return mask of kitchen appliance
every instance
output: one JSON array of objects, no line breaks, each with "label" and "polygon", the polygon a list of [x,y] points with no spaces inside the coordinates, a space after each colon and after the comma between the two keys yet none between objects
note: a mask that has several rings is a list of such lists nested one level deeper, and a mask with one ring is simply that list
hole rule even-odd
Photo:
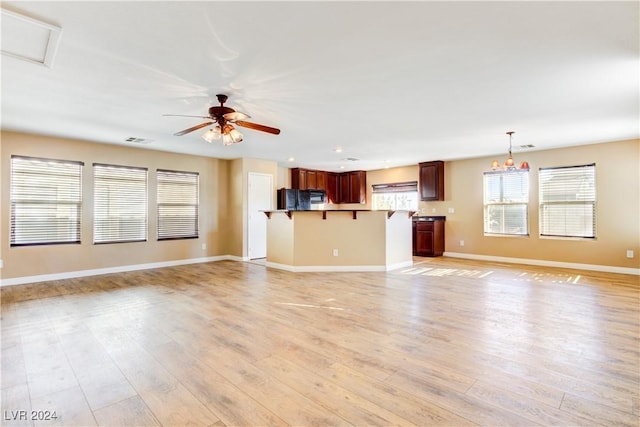
[{"label": "kitchen appliance", "polygon": [[325,191],[323,190],[308,190],[310,195],[310,202],[312,205],[315,204],[323,204],[327,202],[327,195]]},{"label": "kitchen appliance", "polygon": [[277,210],[311,210],[313,205],[323,204],[327,202],[327,196],[325,190],[303,190],[282,188],[277,191]]},{"label": "kitchen appliance", "polygon": [[311,210],[310,191],[308,190],[302,190],[281,188],[277,192],[277,210]]}]

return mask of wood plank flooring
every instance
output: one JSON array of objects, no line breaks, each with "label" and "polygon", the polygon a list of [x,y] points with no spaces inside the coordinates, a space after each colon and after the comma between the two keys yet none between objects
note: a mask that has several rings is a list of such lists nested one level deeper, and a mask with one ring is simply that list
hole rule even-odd
[{"label": "wood plank flooring", "polygon": [[[268,269],[261,265],[226,261],[2,288],[2,403],[2,425],[131,426],[185,425],[214,426],[382,426],[473,425],[496,426],[577,425],[640,426],[640,285],[638,276],[474,262],[444,258],[416,259],[413,267],[386,273],[292,273]],[[55,420],[39,419],[55,412]]]}]

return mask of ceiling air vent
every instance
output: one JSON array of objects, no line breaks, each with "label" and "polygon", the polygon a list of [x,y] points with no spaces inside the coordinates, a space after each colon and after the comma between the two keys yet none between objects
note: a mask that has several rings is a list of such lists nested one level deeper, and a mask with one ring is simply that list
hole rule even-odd
[{"label": "ceiling air vent", "polygon": [[359,159],[351,157],[347,157],[349,158],[345,158],[341,160],[346,161],[350,161],[352,162],[359,161]]},{"label": "ceiling air vent", "polygon": [[528,149],[536,147],[532,144],[526,144],[518,146],[523,149]]},{"label": "ceiling air vent", "polygon": [[17,13],[6,9],[0,9],[2,25],[1,28],[1,37],[2,41],[1,50],[3,55],[46,66],[52,68],[54,59],[62,31],[61,28]]},{"label": "ceiling air vent", "polygon": [[125,140],[126,142],[130,142],[138,144],[148,144],[154,141],[150,139],[139,138],[135,137],[130,137]]}]

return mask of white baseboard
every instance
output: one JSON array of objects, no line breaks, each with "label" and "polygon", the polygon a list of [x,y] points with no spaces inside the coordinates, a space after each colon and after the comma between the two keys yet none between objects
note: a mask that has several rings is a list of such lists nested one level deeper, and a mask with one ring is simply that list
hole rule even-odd
[{"label": "white baseboard", "polygon": [[291,272],[383,272],[407,267],[413,265],[412,261],[403,262],[387,266],[307,266],[295,266],[271,262],[266,261],[266,267],[283,270]]},{"label": "white baseboard", "polygon": [[[0,279],[0,287],[39,282],[67,279],[115,273],[167,267],[199,263],[228,260],[240,262],[248,261],[248,258],[231,255],[178,260],[104,268],[40,275],[28,276],[6,279]],[[634,275],[640,276],[640,269],[611,266],[562,262],[542,260],[492,256],[450,252],[445,252],[444,256],[455,258],[494,262],[510,263],[595,271]],[[383,272],[411,266],[414,262],[408,261],[385,266],[294,266],[270,262],[266,262],[267,267],[293,272]]]},{"label": "white baseboard", "polygon": [[39,282],[67,279],[115,273],[151,269],[207,262],[227,260],[237,260],[241,258],[228,255],[220,256],[197,258],[150,263],[103,268],[50,274],[20,277],[0,280],[0,287]]},{"label": "white baseboard", "polygon": [[550,267],[574,269],[594,271],[614,273],[634,275],[640,275],[640,269],[612,266],[575,263],[562,262],[545,260],[516,258],[495,256],[482,255],[450,252],[446,252],[442,255],[449,257],[483,261],[521,264]]}]

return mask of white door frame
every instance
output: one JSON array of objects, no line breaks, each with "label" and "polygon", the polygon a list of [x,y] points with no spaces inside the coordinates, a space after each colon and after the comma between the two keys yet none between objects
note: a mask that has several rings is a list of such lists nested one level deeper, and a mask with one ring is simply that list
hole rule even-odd
[{"label": "white door frame", "polygon": [[[273,209],[274,190],[273,185],[273,175],[264,173],[248,172],[247,202],[247,255],[249,259],[266,258],[266,215],[259,211]],[[264,189],[268,184],[268,192]],[[258,189],[254,193],[252,189]]]}]

